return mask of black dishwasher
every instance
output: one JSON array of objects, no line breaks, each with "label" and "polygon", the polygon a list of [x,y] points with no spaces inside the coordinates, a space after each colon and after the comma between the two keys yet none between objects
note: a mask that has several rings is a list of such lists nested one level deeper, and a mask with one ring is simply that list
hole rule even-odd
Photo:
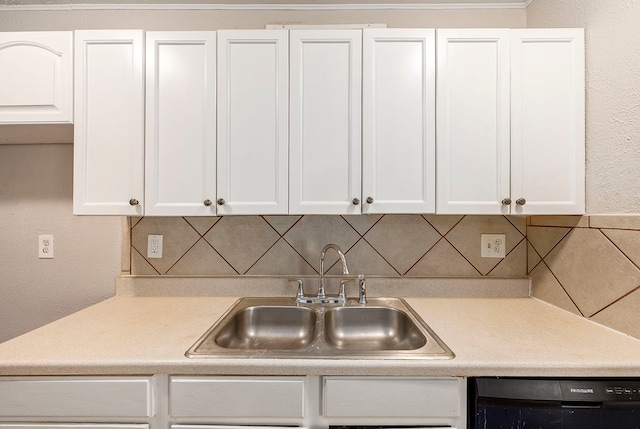
[{"label": "black dishwasher", "polygon": [[468,386],[469,403],[468,422],[468,429],[640,429],[640,378],[605,379],[601,378],[470,378]]}]

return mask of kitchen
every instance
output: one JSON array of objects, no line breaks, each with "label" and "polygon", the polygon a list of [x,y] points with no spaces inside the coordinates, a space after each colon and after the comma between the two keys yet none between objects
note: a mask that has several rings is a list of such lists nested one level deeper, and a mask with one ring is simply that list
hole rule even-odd
[{"label": "kitchen", "polygon": [[[262,28],[267,24],[316,24],[385,23],[390,27],[507,27],[584,27],[586,32],[587,82],[586,146],[587,150],[587,215],[583,217],[532,218],[528,227],[521,218],[488,217],[442,218],[438,216],[412,217],[407,222],[420,224],[418,234],[425,234],[430,242],[450,246],[443,255],[464,253],[464,238],[486,232],[502,232],[507,227],[514,238],[511,263],[493,273],[500,276],[525,275],[532,271],[534,296],[638,338],[636,307],[640,298],[637,250],[640,204],[637,187],[630,184],[638,183],[637,112],[637,84],[632,73],[639,60],[635,49],[639,36],[635,23],[640,12],[634,2],[610,2],[607,6],[568,2],[534,1],[525,8],[499,7],[472,9],[372,10],[358,9],[309,11],[227,10],[220,11],[40,10],[36,7],[17,10],[8,6],[0,12],[0,27],[3,31],[64,30],[87,28],[143,28],[147,30],[197,30],[224,28]],[[5,225],[2,229],[3,242],[10,243],[0,251],[5,279],[0,313],[3,341],[114,295],[114,278],[123,273],[143,274],[168,272],[140,258],[141,245],[136,240],[150,232],[167,234],[186,226],[189,234],[198,226],[205,236],[211,225],[200,226],[181,219],[166,220],[161,231],[147,225],[154,220],[71,216],[72,145],[19,145],[0,145],[1,178],[0,209]],[[436,275],[481,276],[492,272],[467,254]],[[55,234],[56,257],[48,262],[36,259],[36,235]],[[382,238],[406,227],[406,223],[395,224],[386,218],[389,225],[378,234]],[[326,229],[351,227],[346,220],[329,218]],[[244,274],[258,259],[237,262],[235,271]],[[418,248],[412,256],[416,263],[429,249]],[[390,266],[398,274],[406,274],[412,266]],[[452,227],[461,239],[442,240]],[[350,245],[362,240],[356,228]],[[316,259],[310,261],[302,267],[316,268]],[[609,279],[609,272],[616,272],[615,282]],[[185,253],[176,248],[176,260]],[[383,239],[378,252],[385,253]],[[201,240],[194,236],[189,246]],[[405,232],[409,237],[416,232],[411,229]]]}]

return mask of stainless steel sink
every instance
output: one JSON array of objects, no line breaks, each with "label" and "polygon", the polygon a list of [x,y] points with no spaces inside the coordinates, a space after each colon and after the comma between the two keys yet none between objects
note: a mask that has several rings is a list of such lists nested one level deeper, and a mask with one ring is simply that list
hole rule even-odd
[{"label": "stainless steel sink", "polygon": [[361,359],[366,358],[389,359],[449,359],[455,356],[404,300],[397,298],[370,298],[365,306],[354,300],[349,300],[343,305],[336,306],[308,305],[298,304],[294,298],[241,298],[185,353],[189,358],[233,358],[250,357],[299,358],[320,358],[325,359],[338,358]]}]

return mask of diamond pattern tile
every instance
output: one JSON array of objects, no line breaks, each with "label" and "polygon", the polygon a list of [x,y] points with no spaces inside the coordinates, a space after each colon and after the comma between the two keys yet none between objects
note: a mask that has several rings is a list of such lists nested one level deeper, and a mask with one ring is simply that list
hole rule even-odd
[{"label": "diamond pattern tile", "polygon": [[527,233],[527,239],[541,257],[545,257],[553,247],[559,243],[571,230],[570,228],[554,227],[542,227],[530,226]]},{"label": "diamond pattern tile", "polygon": [[238,274],[209,244],[203,239],[201,239],[166,273],[170,275],[236,275]]},{"label": "diamond pattern tile", "polygon": [[490,271],[488,275],[492,277],[521,277],[527,275],[527,241],[523,238],[521,242],[510,252]]},{"label": "diamond pattern tile", "polygon": [[132,246],[144,257],[147,253],[147,249],[148,235],[163,235],[163,257],[160,259],[146,259],[160,274],[166,274],[169,269],[199,240],[200,236],[183,218],[177,217],[144,217],[132,230]]},{"label": "diamond pattern tile", "polygon": [[506,236],[506,246],[505,248],[507,255],[525,236],[516,228],[503,216],[466,216],[450,231],[446,235],[447,240],[483,275],[487,274],[502,260],[494,258],[482,258],[480,252],[480,235],[486,233],[493,234],[504,233]]},{"label": "diamond pattern tile", "polygon": [[[361,238],[346,254],[346,258],[348,262],[348,266],[350,273],[355,275],[359,274],[387,276],[399,276],[399,273],[386,261],[375,250],[369,243]],[[342,274],[341,265],[336,262],[329,271],[329,274],[336,275]]]},{"label": "diamond pattern tile", "polygon": [[442,235],[446,235],[464,216],[454,215],[423,215],[423,218]]},{"label": "diamond pattern tile", "polygon": [[640,267],[640,231],[614,230],[605,229],[601,231],[624,253],[624,255],[628,258],[637,266]]},{"label": "diamond pattern tile", "polygon": [[426,276],[479,277],[480,273],[445,239],[441,239],[436,245],[413,266],[406,275],[410,276]]},{"label": "diamond pattern tile", "polygon": [[605,307],[640,285],[640,272],[598,229],[574,228],[551,252],[544,260],[548,266],[583,314],[588,317]]},{"label": "diamond pattern tile", "polygon": [[184,219],[202,236],[222,218],[220,217],[185,217]]},{"label": "diamond pattern tile", "polygon": [[131,267],[132,273],[135,273],[137,275],[156,275],[160,274],[136,249],[132,249],[131,256]]},{"label": "diamond pattern tile", "polygon": [[527,246],[527,273],[531,273],[536,266],[540,263],[542,259],[541,258],[530,243],[528,243]]},{"label": "diamond pattern tile", "polygon": [[533,289],[533,295],[542,300],[576,314],[580,315],[580,311],[571,300],[569,296],[559,283],[545,264],[541,263],[531,273]]},{"label": "diamond pattern tile", "polygon": [[592,319],[596,322],[620,331],[639,339],[640,339],[640,325],[638,322],[638,308],[640,308],[640,288],[621,299],[592,317]]},{"label": "diamond pattern tile", "polygon": [[399,273],[403,275],[442,237],[423,217],[408,215],[385,215],[364,237]]},{"label": "diamond pattern tile", "polygon": [[211,244],[238,273],[243,274],[281,237],[261,216],[225,216],[205,235],[205,239]]},{"label": "diamond pattern tile", "polygon": [[384,216],[382,215],[345,215],[341,217],[343,217],[360,235],[364,235],[368,231]]},{"label": "diamond pattern tile", "polygon": [[[360,236],[341,216],[304,216],[301,220],[292,227],[284,236],[285,240],[315,269],[319,270],[319,259],[321,251],[326,244],[334,243],[345,253],[357,242]],[[334,251],[326,254],[325,269],[329,268],[338,258]]]},{"label": "diamond pattern tile", "polygon": [[285,234],[301,217],[301,216],[272,215],[271,215],[269,216],[263,216],[264,219],[281,235]]},{"label": "diamond pattern tile", "polygon": [[254,275],[281,275],[285,273],[292,276],[313,275],[317,275],[316,270],[292,248],[284,239],[281,239],[248,270],[247,274]]}]

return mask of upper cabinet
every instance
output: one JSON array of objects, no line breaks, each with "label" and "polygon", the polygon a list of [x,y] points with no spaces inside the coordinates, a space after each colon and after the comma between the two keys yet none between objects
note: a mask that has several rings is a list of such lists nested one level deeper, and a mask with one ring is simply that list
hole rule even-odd
[{"label": "upper cabinet", "polygon": [[75,32],[75,86],[74,91],[75,107],[74,148],[74,214],[98,214],[139,216],[143,214],[144,194],[144,80],[143,31],[127,30],[89,30]]},{"label": "upper cabinet", "polygon": [[217,214],[288,214],[288,176],[289,143],[288,138],[289,104],[289,46],[287,30],[227,30],[218,32],[218,114],[217,147],[218,172],[217,179]]},{"label": "upper cabinet", "polygon": [[357,214],[361,212],[361,120],[362,30],[291,30],[290,35],[290,96],[290,171],[289,214]]},{"label": "upper cabinet", "polygon": [[584,210],[584,45],[582,30],[503,30],[484,29],[480,30],[438,30],[437,160],[437,213],[449,214],[582,214]]},{"label": "upper cabinet", "polygon": [[414,30],[404,29],[366,29],[363,33],[363,94],[362,213],[433,213],[435,209],[435,31],[427,29]]},{"label": "upper cabinet", "polygon": [[2,75],[0,82],[0,124],[73,123],[73,33],[69,31],[53,31],[51,32],[0,32],[0,68]]},{"label": "upper cabinet", "polygon": [[145,192],[145,215],[200,216],[215,214],[216,160],[216,107],[215,86],[216,56],[216,32],[146,32],[146,97]]}]

